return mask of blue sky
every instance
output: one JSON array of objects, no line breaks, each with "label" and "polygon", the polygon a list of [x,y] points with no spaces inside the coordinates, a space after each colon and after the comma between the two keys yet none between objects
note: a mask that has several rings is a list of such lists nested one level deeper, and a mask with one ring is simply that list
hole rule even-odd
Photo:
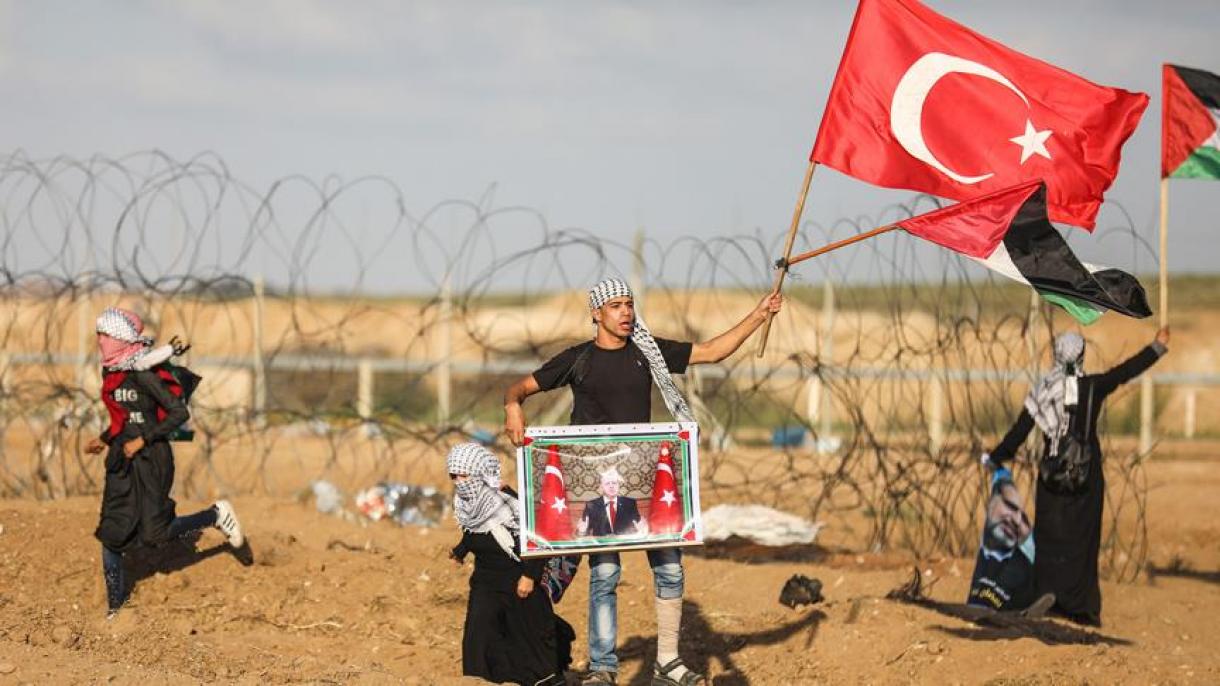
[{"label": "blue sky", "polygon": [[[403,202],[417,214],[447,199],[480,200],[494,183],[494,205],[535,207],[553,227],[574,227],[624,243],[639,226],[661,244],[688,235],[710,238],[757,231],[777,241],[786,229],[825,99],[854,11],[854,2],[822,0],[798,3],[692,2],[320,2],[315,0],[138,2],[29,1],[0,3],[0,96],[5,104],[2,148],[36,157],[126,154],[155,147],[181,159],[209,150],[221,156],[234,176],[259,189],[288,174],[317,180],[382,175],[403,190]],[[935,0],[929,6],[1001,42],[1101,83],[1149,93],[1154,102],[1125,151],[1123,170],[1108,196],[1128,211],[1141,236],[1155,244],[1159,153],[1159,65],[1166,60],[1220,72],[1220,51],[1214,37],[1220,14],[1216,0],[1175,0],[1171,2]],[[1171,186],[1171,269],[1211,272],[1216,211],[1207,207],[1220,185],[1183,181]],[[871,215],[911,194],[872,188],[827,170],[816,175],[805,217],[826,225],[842,217]],[[1154,270],[1156,261],[1124,239],[1092,240],[1072,239],[1083,258],[1143,272]],[[410,290],[420,284],[387,270],[375,287]],[[1117,206],[1106,206],[1099,226],[1122,219]],[[339,258],[318,269],[346,271],[356,266]]]}]

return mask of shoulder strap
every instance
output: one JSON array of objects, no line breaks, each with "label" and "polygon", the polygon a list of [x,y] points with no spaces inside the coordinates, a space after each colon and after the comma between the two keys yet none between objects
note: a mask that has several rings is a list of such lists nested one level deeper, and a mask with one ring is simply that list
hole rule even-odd
[{"label": "shoulder strap", "polygon": [[570,366],[559,379],[555,386],[556,388],[561,387],[569,383],[577,386],[583,382],[587,369],[587,362],[590,356],[594,344],[593,341],[587,341],[580,346],[580,350]]},{"label": "shoulder strap", "polygon": [[1090,429],[1092,425],[1092,408],[1094,393],[1093,385],[1090,381],[1087,395],[1086,408],[1086,414],[1083,422],[1076,423],[1074,435],[1080,440],[1082,444],[1087,443],[1090,433]]},{"label": "shoulder strap", "polygon": [[1095,388],[1095,382],[1090,382],[1089,387],[1086,413],[1085,430],[1082,442],[1082,444],[1087,444],[1090,439],[1091,431],[1091,424],[1093,420],[1092,411],[1092,406]]},{"label": "shoulder strap", "polygon": [[115,390],[127,379],[127,371],[115,371],[107,372],[103,371],[102,399],[109,415],[110,421],[107,431],[108,435],[112,438],[120,433],[127,420],[128,411],[117,402],[113,396]]}]

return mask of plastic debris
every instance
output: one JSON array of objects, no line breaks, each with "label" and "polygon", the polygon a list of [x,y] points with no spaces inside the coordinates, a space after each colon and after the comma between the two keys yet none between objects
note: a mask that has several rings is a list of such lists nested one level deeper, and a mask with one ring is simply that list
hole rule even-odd
[{"label": "plastic debris", "polygon": [[484,446],[492,446],[495,442],[497,433],[484,429],[474,429],[468,432],[471,439]]},{"label": "plastic debris", "polygon": [[408,484],[383,482],[362,491],[356,495],[355,502],[357,508],[363,515],[372,520],[390,519],[402,525],[436,526],[443,518],[448,510],[450,499],[433,487]]},{"label": "plastic debris", "polygon": [[771,442],[773,447],[777,448],[790,447],[799,447],[803,445],[805,441],[806,431],[805,427],[797,425],[785,425],[773,429]]},{"label": "plastic debris", "polygon": [[334,513],[338,511],[342,508],[343,500],[343,496],[337,487],[330,482],[323,480],[313,481],[311,486],[315,499],[315,503],[316,509],[320,512],[328,514]]},{"label": "plastic debris", "polygon": [[721,541],[737,536],[765,546],[781,546],[812,543],[823,524],[815,523],[803,518],[760,505],[719,505],[702,512],[704,539],[708,541]]}]

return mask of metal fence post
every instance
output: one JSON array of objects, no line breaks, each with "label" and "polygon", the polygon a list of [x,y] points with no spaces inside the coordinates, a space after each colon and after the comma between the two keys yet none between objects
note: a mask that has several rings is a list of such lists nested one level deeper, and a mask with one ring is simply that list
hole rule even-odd
[{"label": "metal fence post", "polygon": [[437,399],[437,424],[442,428],[449,425],[451,408],[451,385],[452,369],[451,362],[453,351],[451,324],[452,306],[450,274],[446,273],[441,287],[438,323],[440,338],[440,357],[436,369]]},{"label": "metal fence post", "polygon": [[944,444],[943,407],[944,383],[939,372],[934,369],[929,380],[929,392],[927,418],[928,424],[929,446],[932,453],[936,454],[940,452]]},{"label": "metal fence post", "polygon": [[[823,280],[823,296],[819,356],[823,365],[828,367],[833,365],[833,336],[836,311],[835,292],[832,280],[828,277]],[[833,416],[832,399],[829,385],[819,378],[818,412],[820,423],[818,431],[818,437],[822,446],[829,445],[832,437],[832,424]]]},{"label": "metal fence post", "polygon": [[1141,378],[1140,395],[1140,416],[1139,451],[1142,455],[1146,455],[1151,451],[1153,440],[1154,398],[1154,388],[1151,376],[1145,375]]},{"label": "metal fence post", "polygon": [[363,358],[358,361],[357,372],[357,384],[356,411],[363,424],[364,435],[368,437],[374,434],[373,418],[374,408],[374,379],[372,363],[369,358]]},{"label": "metal fence post", "polygon": [[1184,420],[1183,434],[1186,439],[1193,439],[1196,431],[1197,393],[1197,389],[1192,387],[1187,389],[1185,397]]},{"label": "metal fence post", "polygon": [[252,326],[253,400],[252,404],[255,424],[259,427],[265,426],[266,396],[266,387],[265,364],[263,353],[263,324],[265,285],[262,275],[255,277],[253,281]]}]

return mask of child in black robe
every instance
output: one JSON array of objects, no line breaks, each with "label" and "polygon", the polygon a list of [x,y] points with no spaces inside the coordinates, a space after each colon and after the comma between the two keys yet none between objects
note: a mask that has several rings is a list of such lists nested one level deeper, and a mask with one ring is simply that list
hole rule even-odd
[{"label": "child in black robe", "polygon": [[570,662],[570,643],[575,637],[571,626],[555,615],[543,581],[546,560],[535,558],[523,561],[517,556],[519,529],[516,494],[500,485],[500,465],[495,455],[476,443],[463,443],[452,448],[447,460],[448,473],[455,484],[455,513],[464,536],[450,555],[459,564],[472,552],[475,558],[462,643],[463,674],[501,683],[550,686],[564,684],[564,671]]}]

